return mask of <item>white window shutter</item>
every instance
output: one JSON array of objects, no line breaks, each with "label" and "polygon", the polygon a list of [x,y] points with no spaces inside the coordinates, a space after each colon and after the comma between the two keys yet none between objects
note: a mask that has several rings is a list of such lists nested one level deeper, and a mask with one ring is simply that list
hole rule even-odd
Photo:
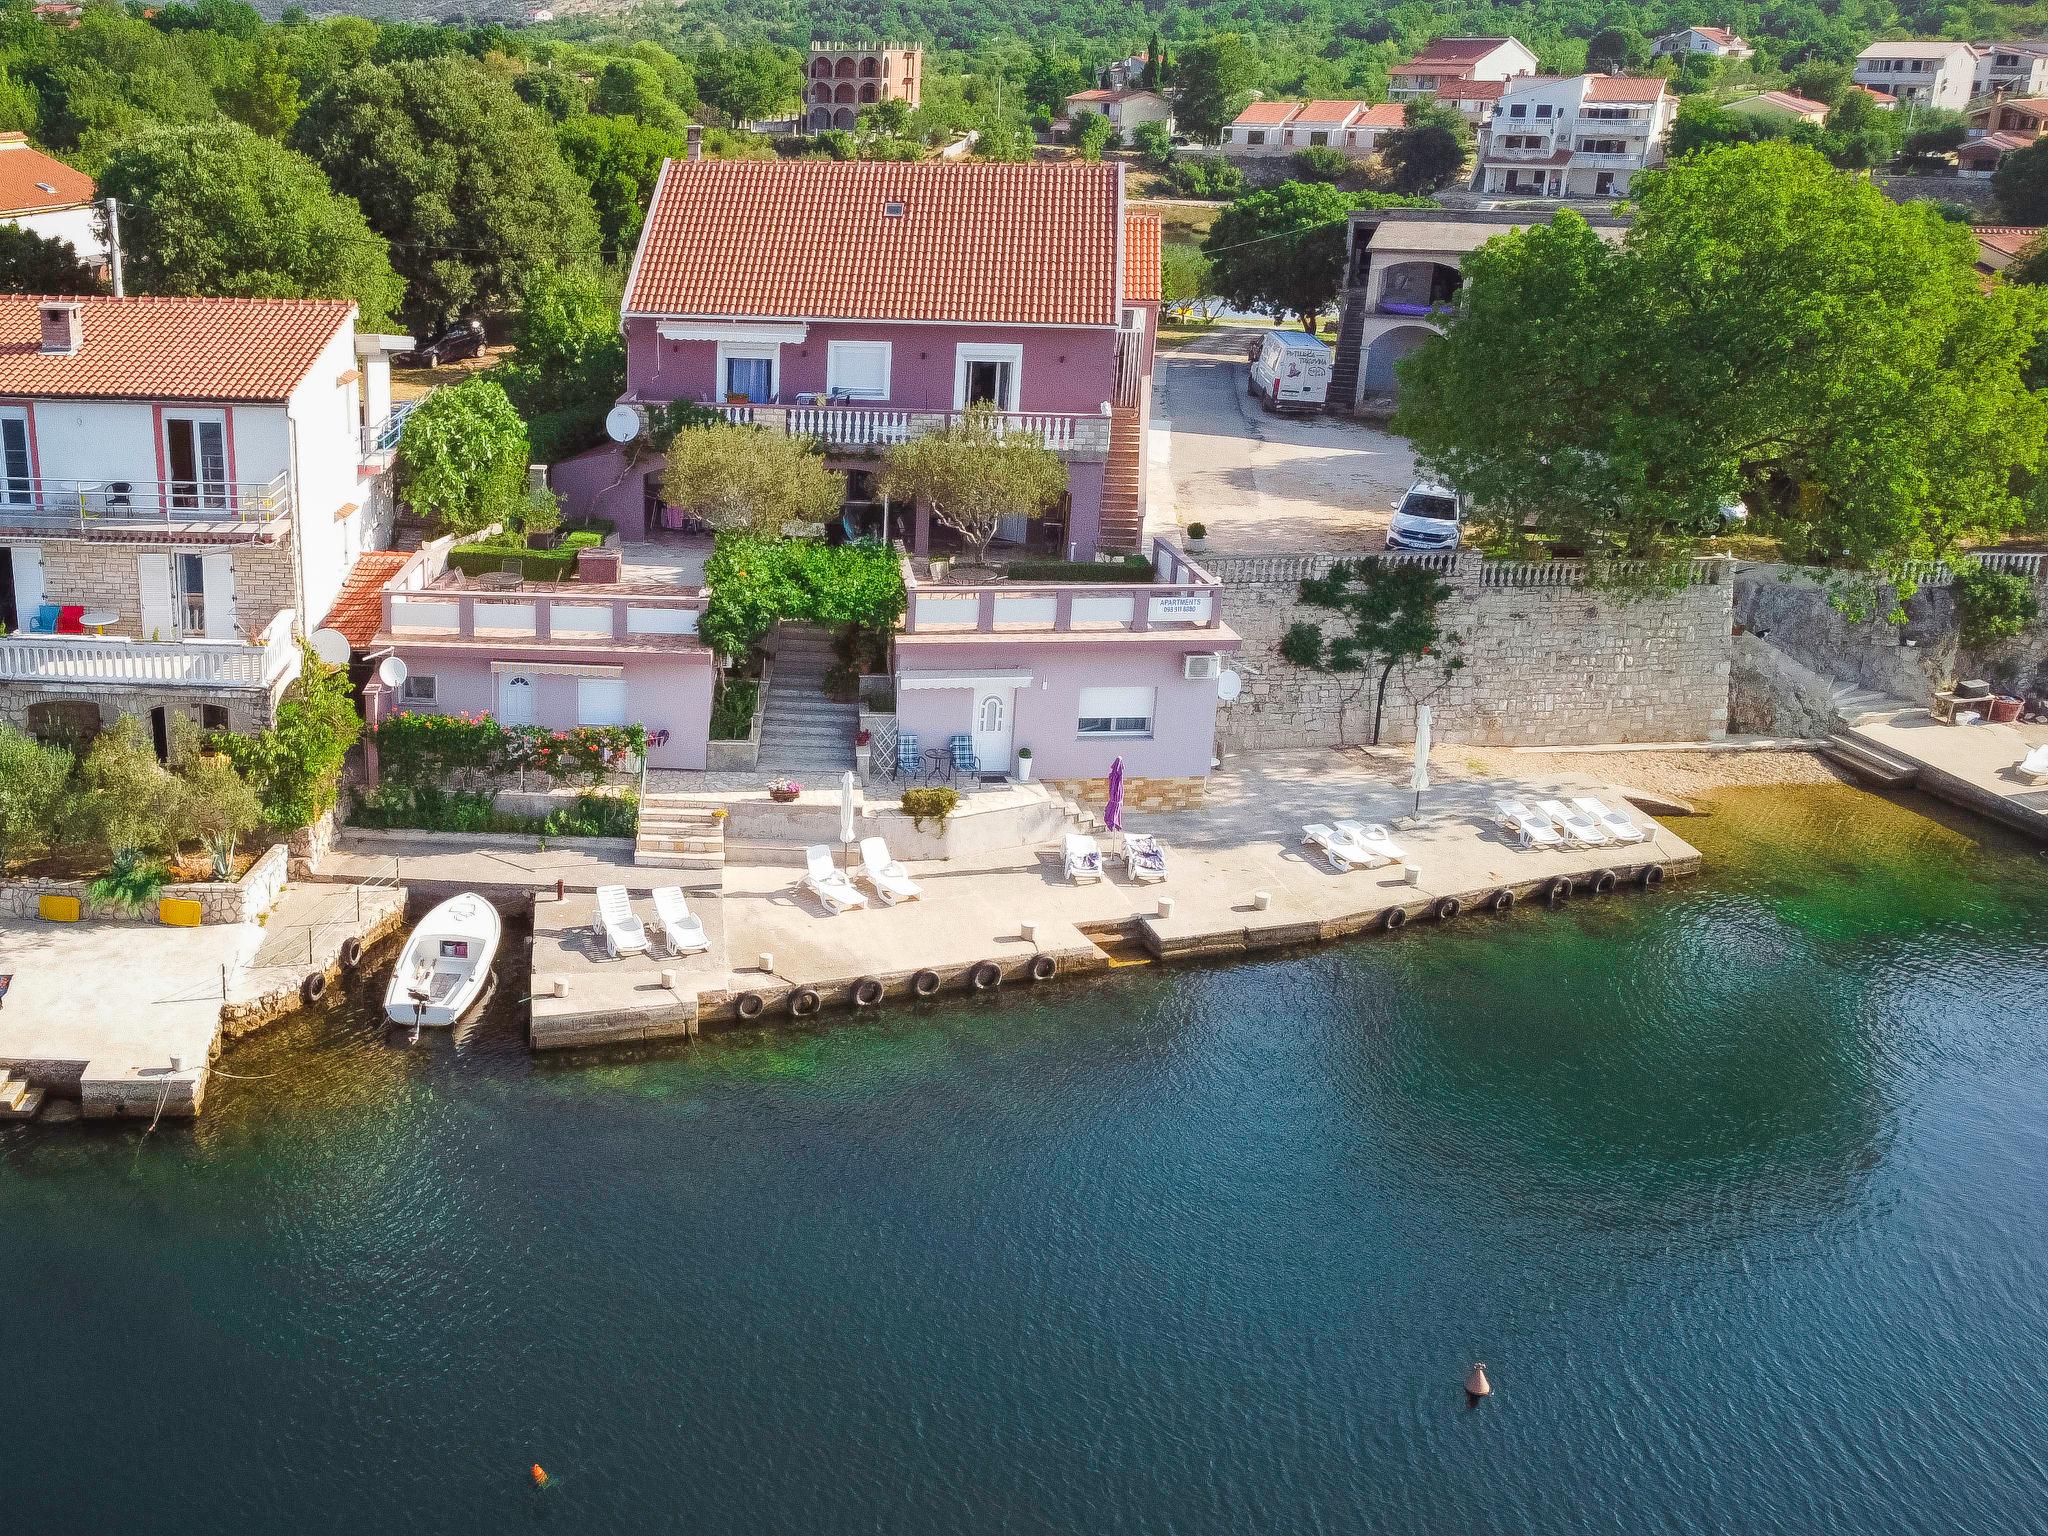
[{"label": "white window shutter", "polygon": [[38,546],[14,546],[11,551],[11,558],[16,610],[21,629],[26,631],[45,600],[42,553]]},{"label": "white window shutter", "polygon": [[619,726],[626,724],[626,685],[622,678],[585,678],[578,679],[578,724],[592,726]]},{"label": "white window shutter", "polygon": [[235,636],[234,584],[231,554],[213,553],[203,556],[204,580],[204,635],[208,641],[231,641]]},{"label": "white window shutter", "polygon": [[170,641],[178,638],[174,614],[171,574],[171,555],[145,552],[138,556],[138,588],[140,597],[142,635],[145,640]]}]

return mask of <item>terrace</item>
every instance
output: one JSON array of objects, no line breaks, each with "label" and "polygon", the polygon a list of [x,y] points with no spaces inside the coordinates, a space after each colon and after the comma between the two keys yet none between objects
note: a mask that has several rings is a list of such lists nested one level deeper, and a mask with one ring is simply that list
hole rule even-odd
[{"label": "terrace", "polygon": [[[965,412],[903,409],[828,401],[801,400],[795,405],[737,402],[703,402],[729,422],[814,438],[830,449],[871,453],[961,423]],[[1046,448],[1068,459],[1106,459],[1110,449],[1111,419],[1102,413],[1004,413],[997,419],[1003,431],[1036,436]]]},{"label": "terrace", "polygon": [[274,536],[293,514],[293,497],[288,474],[282,473],[267,481],[62,479],[12,475],[0,481],[0,532],[120,537],[178,532],[258,538]]},{"label": "terrace", "polygon": [[441,541],[424,549],[396,574],[384,591],[383,633],[395,639],[446,641],[550,641],[571,646],[695,646],[698,625],[709,600],[701,584],[709,539],[623,545],[613,542],[583,551],[562,581],[532,580],[517,572],[520,556],[508,554],[509,570],[462,571],[449,561],[464,548]]},{"label": "terrace", "polygon": [[181,688],[248,688],[271,692],[296,678],[302,660],[293,634],[294,610],[281,610],[254,642],[189,640],[168,642],[132,640],[114,636],[21,634],[0,638],[0,682],[79,685],[141,685]]},{"label": "terrace", "polygon": [[[1170,543],[1155,541],[1149,567],[1132,564],[1078,565],[1072,579],[991,579],[980,570],[956,581],[950,572],[918,574],[918,561],[903,561],[907,603],[902,632],[920,635],[995,635],[1179,632],[1220,627],[1217,580]],[[1020,562],[1020,568],[1036,572],[1061,562]]]}]

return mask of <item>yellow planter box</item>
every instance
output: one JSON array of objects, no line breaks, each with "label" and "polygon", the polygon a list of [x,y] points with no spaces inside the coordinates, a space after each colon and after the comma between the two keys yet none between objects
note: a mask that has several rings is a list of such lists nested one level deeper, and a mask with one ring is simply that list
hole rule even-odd
[{"label": "yellow planter box", "polygon": [[79,897],[65,895],[45,894],[39,897],[39,916],[45,921],[72,923],[80,920],[81,909]]},{"label": "yellow planter box", "polygon": [[159,919],[162,924],[170,926],[191,927],[201,926],[203,916],[203,906],[199,900],[188,898],[160,898],[159,903]]}]

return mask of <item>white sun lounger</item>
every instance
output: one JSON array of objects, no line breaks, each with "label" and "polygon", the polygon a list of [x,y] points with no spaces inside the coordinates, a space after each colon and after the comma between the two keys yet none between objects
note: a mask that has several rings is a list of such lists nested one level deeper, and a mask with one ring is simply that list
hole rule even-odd
[{"label": "white sun lounger", "polygon": [[1571,804],[1588,817],[1619,844],[1634,844],[1646,840],[1648,833],[1623,812],[1609,807],[1596,797],[1575,797]]},{"label": "white sun lounger", "polygon": [[1127,833],[1123,839],[1123,854],[1129,878],[1140,883],[1165,879],[1167,873],[1165,856],[1155,837],[1149,834]]},{"label": "white sun lounger", "polygon": [[1564,843],[1564,837],[1557,827],[1547,819],[1517,800],[1496,801],[1497,820],[1502,827],[1517,834],[1523,848],[1558,847]]},{"label": "white sun lounger", "polygon": [[1369,859],[1376,863],[1396,862],[1406,858],[1405,851],[1393,841],[1387,827],[1378,823],[1363,823],[1353,820],[1338,820],[1333,829],[1365,852]]},{"label": "white sun lounger", "polygon": [[2017,773],[2035,783],[2048,782],[2048,743],[2031,750],[2017,766]]},{"label": "white sun lounger", "polygon": [[904,866],[892,857],[882,836],[871,836],[861,839],[862,873],[886,905],[892,905],[901,900],[918,898],[922,895],[921,887],[910,879]]},{"label": "white sun lounger", "polygon": [[1381,854],[1361,845],[1343,833],[1325,824],[1313,823],[1303,825],[1303,844],[1318,849],[1333,871],[1345,872],[1355,868],[1371,868],[1390,861]]},{"label": "white sun lounger", "polygon": [[1537,802],[1537,810],[1563,830],[1568,841],[1580,847],[1596,847],[1608,845],[1612,840],[1607,832],[1597,823],[1559,801],[1552,799]]},{"label": "white sun lounger", "polygon": [[684,893],[680,887],[661,887],[652,892],[657,925],[672,955],[679,956],[685,953],[707,951],[710,946],[701,921],[695,914],[689,911]]},{"label": "white sun lounger", "polygon": [[598,917],[594,927],[604,940],[607,953],[612,959],[628,953],[642,953],[650,950],[650,942],[642,920],[632,912],[629,898],[624,885],[599,886],[596,892]]},{"label": "white sun lounger", "polygon": [[827,845],[810,845],[806,851],[806,873],[801,884],[814,894],[830,913],[835,914],[854,908],[864,908],[868,904],[866,896],[856,887],[846,873],[834,865]]},{"label": "white sun lounger", "polygon": [[1063,850],[1063,864],[1066,877],[1073,883],[1098,881],[1102,878],[1102,865],[1101,854],[1094,838],[1086,834],[1070,833],[1065,836]]}]

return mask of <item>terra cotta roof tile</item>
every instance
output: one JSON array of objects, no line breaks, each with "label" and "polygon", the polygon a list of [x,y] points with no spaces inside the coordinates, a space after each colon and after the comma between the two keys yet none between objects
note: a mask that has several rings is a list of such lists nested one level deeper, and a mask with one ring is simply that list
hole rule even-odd
[{"label": "terra cotta roof tile", "polygon": [[27,144],[25,134],[0,132],[0,217],[75,207],[93,201],[96,189],[93,178]]},{"label": "terra cotta roof tile", "polygon": [[0,397],[284,402],[355,308],[349,300],[331,300],[89,295],[62,299],[81,307],[82,347],[71,355],[42,353],[40,307],[50,296],[0,294]]},{"label": "terra cotta roof tile", "polygon": [[382,591],[384,586],[411,557],[405,551],[369,551],[362,554],[348,576],[322,626],[341,632],[356,650],[366,649],[374,640],[382,624]]},{"label": "terra cotta roof tile", "polygon": [[714,318],[856,319],[1113,326],[1118,312],[1116,265],[1121,221],[1120,168],[1106,165],[984,164],[800,161],[670,161],[661,174],[627,291],[627,313]]},{"label": "terra cotta roof tile", "polygon": [[1126,241],[1124,299],[1131,303],[1157,302],[1162,295],[1161,250],[1161,224],[1158,215],[1147,213],[1129,213],[1126,219]]}]

